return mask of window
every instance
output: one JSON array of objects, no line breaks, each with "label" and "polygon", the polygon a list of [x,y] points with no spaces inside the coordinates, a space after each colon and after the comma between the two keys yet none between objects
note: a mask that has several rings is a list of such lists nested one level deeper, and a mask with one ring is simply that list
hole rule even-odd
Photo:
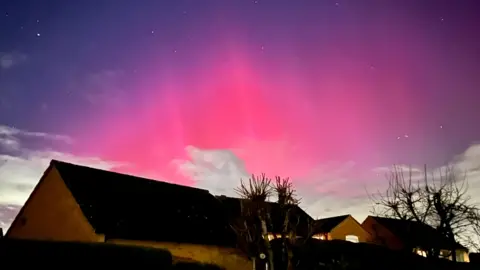
[{"label": "window", "polygon": [[456,253],[456,261],[459,262],[465,262],[464,260],[465,256],[464,258],[464,252],[463,252],[459,250],[458,250],[454,253]]},{"label": "window", "polygon": [[316,234],[312,236],[312,238],[321,240],[325,240],[325,235],[323,234]]},{"label": "window", "polygon": [[426,251],[419,248],[417,248],[416,250],[415,248],[415,253],[418,255],[425,257],[427,257]]},{"label": "window", "polygon": [[[268,240],[271,241],[275,239],[279,239],[283,236],[280,234],[275,234],[269,233],[268,236]],[[288,238],[289,236],[287,235],[284,237]]]},{"label": "window", "polygon": [[347,241],[355,243],[359,243],[359,240],[358,236],[352,235],[347,235],[345,239]]}]

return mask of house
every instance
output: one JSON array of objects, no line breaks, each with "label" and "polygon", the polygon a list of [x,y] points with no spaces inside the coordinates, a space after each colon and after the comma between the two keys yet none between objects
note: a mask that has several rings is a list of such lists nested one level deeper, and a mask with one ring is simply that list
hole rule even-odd
[{"label": "house", "polygon": [[338,216],[316,220],[315,224],[315,228],[313,238],[324,240],[344,240],[356,243],[361,242],[370,242],[371,236],[361,225],[357,220],[350,215],[341,215],[343,216]]},{"label": "house", "polygon": [[[368,216],[362,224],[363,228],[371,234],[373,242],[377,244],[383,245],[391,249],[402,250],[409,250],[425,257],[427,250],[434,248],[440,248],[440,257],[451,259],[450,252],[450,245],[448,240],[431,226],[424,224],[412,221],[372,216]],[[457,243],[456,246],[456,262],[469,262],[468,249]]]},{"label": "house", "polygon": [[169,249],[174,259],[216,264],[227,269],[244,269],[251,268],[251,262],[237,246],[236,234],[231,228],[222,210],[222,206],[218,200],[206,190],[189,187],[141,178],[62,162],[53,160],[6,233],[6,238],[41,240],[88,242],[102,242]]},{"label": "house", "polygon": [[[309,216],[306,212],[297,205],[287,205],[283,206],[275,202],[266,202],[265,205],[268,210],[271,221],[271,226],[268,230],[269,236],[269,240],[273,240],[275,238],[280,238],[284,226],[287,210],[290,214],[290,218],[296,218],[290,221],[295,224],[295,234],[299,237],[308,237],[310,232],[309,231],[311,225],[313,225],[313,218]],[[219,201],[221,201],[230,222],[233,223],[242,216],[242,207],[245,207],[249,200],[224,196],[218,196]]]}]

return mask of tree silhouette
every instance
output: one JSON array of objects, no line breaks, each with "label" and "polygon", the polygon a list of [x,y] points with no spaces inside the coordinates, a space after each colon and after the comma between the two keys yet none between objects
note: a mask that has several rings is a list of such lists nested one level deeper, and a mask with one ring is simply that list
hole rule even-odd
[{"label": "tree silhouette", "polygon": [[[380,216],[418,222],[435,228],[448,242],[452,260],[456,261],[456,249],[459,243],[475,248],[472,236],[477,236],[480,231],[480,212],[478,206],[470,201],[470,197],[467,193],[468,185],[465,175],[461,177],[453,167],[446,167],[440,170],[437,178],[434,173],[428,174],[426,165],[422,175],[417,178],[413,177],[414,173],[411,166],[407,173],[399,166],[394,165],[387,177],[389,181],[389,187],[384,191],[371,196],[374,203],[373,213]],[[426,252],[429,257],[439,257],[442,246],[433,243]]]},{"label": "tree silhouette", "polygon": [[[276,176],[274,182],[264,174],[258,176],[252,175],[247,181],[241,180],[239,188],[234,189],[241,198],[241,208],[242,222],[233,228],[247,241],[249,248],[249,252],[254,264],[257,258],[263,259],[262,253],[267,256],[269,269],[274,270],[275,266],[275,261],[280,262],[283,267],[291,268],[292,252],[289,252],[289,247],[292,241],[296,239],[296,229],[300,219],[296,210],[300,201],[296,196],[296,192],[290,179]],[[272,248],[269,237],[269,232],[274,228],[280,227],[281,231],[279,235],[273,234],[273,240],[280,240],[281,245],[280,254],[275,254]],[[267,200],[276,194],[276,204],[273,204]],[[281,219],[272,219],[272,211],[275,211],[275,216]],[[283,224],[273,224],[281,220]]]}]

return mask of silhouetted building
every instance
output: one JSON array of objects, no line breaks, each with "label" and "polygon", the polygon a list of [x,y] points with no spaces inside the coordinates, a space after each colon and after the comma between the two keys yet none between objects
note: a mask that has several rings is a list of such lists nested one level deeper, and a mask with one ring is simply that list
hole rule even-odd
[{"label": "silhouetted building", "polygon": [[363,242],[371,242],[371,236],[361,225],[357,220],[350,215],[343,215],[339,216],[332,217],[316,220],[315,224],[315,228],[313,238],[324,240],[344,240],[356,243]]},{"label": "silhouetted building", "polygon": [[[440,249],[440,257],[444,258],[451,259],[450,252],[452,246],[449,241],[434,228],[425,224],[412,221],[372,216],[368,216],[361,225],[372,235],[372,240],[376,243],[393,249],[402,250],[410,250],[422,256],[427,256],[427,250],[436,249]],[[457,262],[469,262],[468,249],[457,243],[454,243]]]},{"label": "silhouetted building", "polygon": [[177,260],[193,260],[206,263],[212,262],[228,269],[251,269],[251,262],[237,247],[237,239],[224,214],[222,206],[218,200],[206,190],[152,180],[56,161],[52,161],[6,234],[6,238],[15,238],[62,241],[101,242],[147,246],[168,249]]}]

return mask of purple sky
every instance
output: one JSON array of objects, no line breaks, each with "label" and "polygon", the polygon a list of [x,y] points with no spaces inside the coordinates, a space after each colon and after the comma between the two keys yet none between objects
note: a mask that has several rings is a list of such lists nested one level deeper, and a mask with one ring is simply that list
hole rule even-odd
[{"label": "purple sky", "polygon": [[36,183],[52,157],[103,168],[210,189],[214,193],[230,194],[241,178],[253,173],[290,176],[304,198],[303,205],[313,217],[351,213],[362,219],[370,210],[364,189],[374,190],[385,187],[383,169],[394,164],[428,165],[433,169],[451,162],[468,171],[474,188],[480,185],[480,178],[474,168],[480,164],[480,105],[480,25],[478,1],[398,1],[388,0],[316,1],[250,0],[157,1],[31,1],[12,0],[0,2],[0,155],[5,162],[0,169],[0,225],[7,226]]}]

